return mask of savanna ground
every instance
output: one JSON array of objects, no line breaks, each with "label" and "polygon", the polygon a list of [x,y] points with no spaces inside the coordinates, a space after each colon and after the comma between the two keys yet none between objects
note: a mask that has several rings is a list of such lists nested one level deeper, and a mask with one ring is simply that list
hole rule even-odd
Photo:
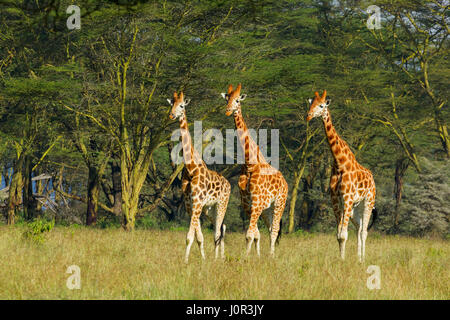
[{"label": "savanna ground", "polygon": [[[267,230],[262,231],[261,249],[262,255],[259,260],[254,252],[249,260],[244,260],[245,238],[243,233],[230,233],[226,235],[226,261],[214,261],[213,250],[213,234],[208,230],[204,230],[207,261],[201,262],[198,247],[193,244],[189,265],[183,263],[186,231],[177,230],[166,231],[150,230],[137,230],[133,232],[125,232],[119,229],[92,229],[81,227],[56,227],[46,235],[42,243],[35,243],[24,237],[25,226],[0,226],[0,299],[450,299],[449,271],[450,267],[449,252],[450,246],[447,240],[434,240],[380,235],[369,231],[366,252],[366,261],[363,265],[357,262],[355,233],[351,232],[347,244],[347,256],[345,262],[339,259],[337,242],[333,234],[305,234],[283,235],[274,260],[268,256],[269,244]],[[65,285],[69,276],[66,272],[69,265],[78,265],[81,270],[81,290],[69,290]],[[366,271],[369,265],[378,265],[381,270],[381,290],[369,290],[366,285],[369,275]]]}]

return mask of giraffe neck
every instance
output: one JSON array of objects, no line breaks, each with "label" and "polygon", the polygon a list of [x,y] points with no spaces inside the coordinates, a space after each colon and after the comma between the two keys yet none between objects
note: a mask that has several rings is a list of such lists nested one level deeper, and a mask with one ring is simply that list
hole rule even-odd
[{"label": "giraffe neck", "polygon": [[243,149],[244,153],[245,165],[254,165],[258,163],[267,163],[258,146],[249,133],[248,129],[243,118],[240,108],[234,112],[234,117],[236,128],[238,132],[238,137],[240,141],[241,146]]},{"label": "giraffe neck", "polygon": [[332,123],[331,116],[328,109],[324,113],[322,117],[323,122],[325,131],[330,148],[335,160],[335,163],[338,168],[345,168],[346,163],[354,161],[355,157],[353,153],[345,141],[339,137]]},{"label": "giraffe neck", "polygon": [[186,115],[184,115],[179,120],[181,132],[183,155],[185,163],[185,167],[189,175],[193,177],[194,170],[199,167],[205,166],[203,161],[193,146],[191,136],[189,131],[188,126]]}]

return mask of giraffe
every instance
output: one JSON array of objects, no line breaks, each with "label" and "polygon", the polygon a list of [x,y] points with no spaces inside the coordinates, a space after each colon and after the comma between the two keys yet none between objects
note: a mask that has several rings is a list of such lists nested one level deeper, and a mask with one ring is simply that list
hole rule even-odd
[{"label": "giraffe", "polygon": [[185,200],[185,208],[191,217],[190,226],[187,236],[186,245],[185,261],[187,264],[189,256],[190,249],[195,237],[201,253],[202,259],[205,259],[203,239],[200,223],[200,216],[204,207],[216,206],[215,237],[215,258],[218,258],[220,244],[221,258],[224,259],[224,236],[226,228],[223,222],[227,207],[231,190],[230,184],[226,178],[214,171],[208,169],[198,153],[193,146],[188,127],[185,108],[189,103],[191,99],[185,100],[182,91],[179,95],[174,91],[173,100],[167,99],[172,108],[169,116],[171,120],[179,119],[181,134],[183,155],[185,164],[182,175],[182,188]]},{"label": "giraffe", "polygon": [[250,220],[249,228],[246,234],[247,248],[246,254],[249,255],[254,240],[258,258],[260,255],[260,233],[257,225],[258,219],[264,209],[268,209],[274,202],[274,211],[272,221],[270,228],[270,253],[273,257],[275,250],[275,244],[281,235],[281,219],[284,210],[288,192],[288,186],[282,174],[276,169],[267,163],[255,141],[251,138],[241,112],[241,101],[245,99],[246,95],[240,95],[241,87],[240,83],[234,90],[230,83],[227,94],[222,93],[222,97],[227,101],[226,115],[229,116],[233,114],[240,144],[243,149],[245,161],[241,169],[241,173],[238,184],[241,196],[242,205]]},{"label": "giraffe", "polygon": [[[341,258],[345,260],[345,246],[347,238],[347,229],[350,218],[357,230],[358,253],[359,261],[363,262],[365,254],[365,244],[367,236],[367,230],[371,228],[377,216],[377,213],[374,207],[376,190],[373,176],[371,171],[359,164],[346,142],[338,135],[332,123],[330,113],[328,108],[331,100],[326,98],[326,89],[321,96],[316,91],[314,99],[309,99],[310,106],[307,118],[307,122],[316,117],[322,117],[326,136],[334,159],[330,181],[330,190],[332,203],[334,212],[337,222],[337,238],[339,245]],[[364,212],[361,214],[357,212],[354,213],[354,208],[364,199]],[[371,224],[368,228],[369,221],[373,210],[374,215]],[[342,213],[339,207],[342,201],[345,208]]]}]

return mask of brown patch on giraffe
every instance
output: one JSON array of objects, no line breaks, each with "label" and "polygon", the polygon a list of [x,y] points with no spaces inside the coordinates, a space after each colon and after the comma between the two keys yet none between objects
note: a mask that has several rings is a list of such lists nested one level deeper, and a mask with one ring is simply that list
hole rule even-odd
[{"label": "brown patch on giraffe", "polygon": [[350,164],[352,163],[348,162],[345,164],[346,171],[347,169],[348,171],[351,170],[352,165]]}]

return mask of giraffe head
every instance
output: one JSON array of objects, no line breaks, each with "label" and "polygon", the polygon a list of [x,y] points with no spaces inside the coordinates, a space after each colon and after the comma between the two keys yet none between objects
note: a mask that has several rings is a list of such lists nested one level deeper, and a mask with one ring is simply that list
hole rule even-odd
[{"label": "giraffe head", "polygon": [[325,89],[321,97],[317,91],[316,90],[314,99],[309,99],[308,102],[310,103],[310,107],[307,118],[307,121],[309,121],[313,118],[317,117],[322,116],[326,113],[327,108],[329,105],[331,101],[330,99],[326,99],[326,91]]},{"label": "giraffe head", "polygon": [[240,105],[240,101],[244,100],[246,98],[246,94],[242,95],[240,95],[241,88],[241,84],[238,84],[234,91],[233,88],[231,84],[230,84],[228,88],[228,92],[227,93],[223,93],[221,94],[223,98],[227,101],[226,115],[229,116],[234,113],[238,111],[240,111],[241,106]]},{"label": "giraffe head", "polygon": [[169,115],[170,119],[174,120],[177,119],[183,119],[185,116],[185,106],[189,105],[190,99],[185,100],[183,92],[182,92],[178,95],[176,91],[175,90],[172,101],[171,99],[167,99],[167,100],[172,107]]}]

